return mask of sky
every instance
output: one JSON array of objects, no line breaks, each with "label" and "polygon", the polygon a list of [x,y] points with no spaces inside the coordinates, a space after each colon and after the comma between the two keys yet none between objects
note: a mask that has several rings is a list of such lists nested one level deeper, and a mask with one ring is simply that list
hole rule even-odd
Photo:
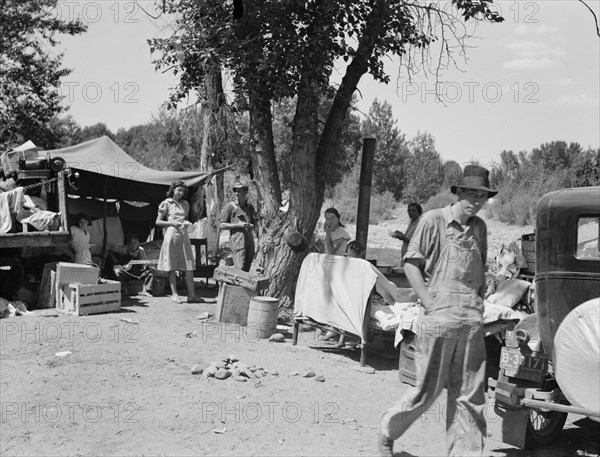
[{"label": "sky", "polygon": [[[420,132],[428,132],[435,138],[437,149],[444,160],[454,160],[462,165],[474,160],[487,164],[497,163],[502,150],[529,151],[549,141],[560,140],[579,143],[584,147],[600,148],[600,42],[592,14],[578,0],[502,1],[496,3],[506,21],[500,24],[468,25],[475,38],[469,40],[466,57],[456,56],[457,67],[442,71],[438,81],[439,100],[435,95],[435,78],[431,75],[415,74],[410,81],[394,59],[387,59],[386,68],[392,79],[388,85],[377,83],[365,75],[359,85],[358,110],[366,115],[374,99],[390,102],[399,129],[409,140]],[[169,35],[168,21],[164,18],[153,19],[142,10],[156,15],[151,2],[118,1],[60,0],[57,14],[64,18],[80,17],[88,26],[87,33],[74,37],[62,36],[59,50],[64,52],[64,65],[74,70],[62,81],[61,90],[70,114],[82,126],[103,122],[113,131],[150,121],[177,82],[173,75],[155,71],[146,39]],[[588,0],[587,4],[600,16],[600,0]]]}]

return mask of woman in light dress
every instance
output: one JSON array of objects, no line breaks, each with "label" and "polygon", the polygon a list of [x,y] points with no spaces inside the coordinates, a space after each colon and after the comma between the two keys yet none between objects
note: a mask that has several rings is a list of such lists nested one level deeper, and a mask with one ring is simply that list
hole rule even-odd
[{"label": "woman in light dress", "polygon": [[90,247],[90,233],[88,229],[90,218],[84,213],[79,213],[76,218],[76,225],[70,227],[72,247],[74,254],[74,263],[90,265],[93,265]]},{"label": "woman in light dress", "polygon": [[164,238],[160,253],[157,270],[162,271],[167,271],[173,301],[177,303],[183,302],[178,293],[176,271],[185,271],[185,278],[188,291],[187,303],[198,303],[202,302],[195,296],[194,280],[193,273],[195,268],[195,264],[192,246],[186,229],[191,224],[187,219],[189,211],[189,203],[183,199],[188,189],[182,181],[172,183],[167,194],[167,199],[159,204],[156,226],[163,228]]}]

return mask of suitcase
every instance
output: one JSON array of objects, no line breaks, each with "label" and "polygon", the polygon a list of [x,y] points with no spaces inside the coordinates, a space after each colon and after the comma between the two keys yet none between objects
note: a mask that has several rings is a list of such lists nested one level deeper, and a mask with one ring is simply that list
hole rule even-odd
[{"label": "suitcase", "polygon": [[243,287],[256,292],[266,288],[269,286],[269,280],[267,277],[247,272],[232,266],[221,266],[216,268],[214,272],[213,279],[224,282],[224,283]]}]

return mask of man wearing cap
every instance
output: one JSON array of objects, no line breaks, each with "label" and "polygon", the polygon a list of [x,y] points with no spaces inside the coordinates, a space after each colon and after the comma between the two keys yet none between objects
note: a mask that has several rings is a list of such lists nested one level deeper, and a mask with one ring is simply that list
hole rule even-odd
[{"label": "man wearing cap", "polygon": [[248,272],[255,254],[255,248],[253,232],[255,228],[257,220],[255,208],[247,201],[248,193],[248,186],[240,182],[235,182],[232,189],[237,198],[237,202],[233,201],[226,204],[223,210],[220,224],[220,228],[230,230],[230,244],[233,251],[233,258],[234,266]]},{"label": "man wearing cap", "polygon": [[467,165],[460,183],[450,188],[459,200],[450,206],[425,213],[414,233],[404,258],[405,273],[421,302],[415,352],[416,386],[383,414],[378,443],[381,455],[392,456],[393,441],[398,439],[417,418],[431,407],[443,388],[447,387],[447,407],[445,411],[437,409],[438,419],[445,418],[447,456],[482,455],[487,424],[484,415],[486,353],[483,334],[483,297],[485,290],[484,272],[487,254],[487,231],[485,223],[476,215],[490,197],[498,192],[489,188],[489,172],[480,166]]}]

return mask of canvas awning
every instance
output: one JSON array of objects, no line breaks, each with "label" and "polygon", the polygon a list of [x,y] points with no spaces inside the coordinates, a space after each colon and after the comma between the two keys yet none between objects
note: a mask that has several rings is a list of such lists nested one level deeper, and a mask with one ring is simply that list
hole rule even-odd
[{"label": "canvas awning", "polygon": [[165,194],[170,184],[175,181],[182,181],[189,187],[202,185],[209,181],[213,175],[221,170],[209,173],[196,171],[162,171],[149,168],[139,163],[123,150],[106,135],[96,139],[65,148],[38,152],[39,158],[44,160],[49,154],[52,159],[60,157],[66,161],[66,166],[79,171],[78,190],[70,187],[67,191],[71,194],[92,197],[156,203],[166,199]]}]

